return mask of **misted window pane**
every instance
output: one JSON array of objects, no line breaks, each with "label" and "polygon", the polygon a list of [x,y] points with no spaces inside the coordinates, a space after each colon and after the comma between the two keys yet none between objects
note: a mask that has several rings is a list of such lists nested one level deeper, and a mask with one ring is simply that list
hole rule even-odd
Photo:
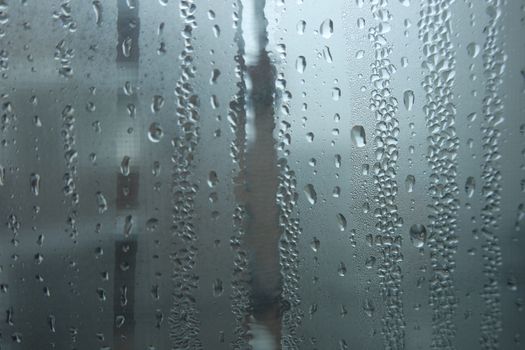
[{"label": "misted window pane", "polygon": [[173,349],[484,349],[525,349],[525,254],[525,2],[509,0],[0,0],[0,314],[0,349],[156,350]]}]

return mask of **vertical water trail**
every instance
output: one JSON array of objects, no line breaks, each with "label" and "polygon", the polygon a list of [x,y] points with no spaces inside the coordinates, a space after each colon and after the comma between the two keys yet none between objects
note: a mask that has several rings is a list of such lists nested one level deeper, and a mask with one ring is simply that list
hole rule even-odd
[{"label": "vertical water trail", "polygon": [[201,349],[200,329],[195,297],[195,291],[198,287],[198,277],[194,271],[197,253],[197,234],[194,227],[194,200],[197,190],[197,185],[192,182],[192,174],[194,153],[199,140],[199,103],[192,81],[195,75],[193,37],[193,32],[197,25],[195,17],[196,5],[193,0],[180,0],[180,15],[184,26],[181,34],[184,45],[183,50],[179,56],[180,66],[180,76],[177,82],[175,91],[176,103],[177,132],[172,141],[173,149],[172,161],[173,165],[172,183],[173,227],[173,251],[171,258],[173,265],[173,281],[172,304],[169,317],[170,331],[170,337],[173,349]]},{"label": "vertical water trail", "polygon": [[482,190],[483,202],[481,212],[481,231],[485,239],[483,249],[484,266],[483,270],[486,280],[484,284],[482,295],[485,302],[485,309],[482,314],[480,345],[482,349],[499,349],[499,336],[502,330],[501,317],[501,297],[498,279],[499,275],[499,268],[502,262],[498,233],[499,225],[502,184],[501,166],[499,160],[501,156],[499,149],[501,134],[499,126],[504,120],[503,111],[504,107],[500,91],[505,63],[505,54],[503,45],[501,13],[504,0],[487,0],[486,12],[490,19],[484,30],[486,34],[483,53],[483,60],[486,82],[483,103],[482,138],[483,157],[482,172]]},{"label": "vertical water trail", "polygon": [[459,204],[459,188],[457,182],[457,161],[459,142],[455,129],[456,115],[453,92],[455,69],[455,50],[451,41],[452,34],[449,8],[453,0],[427,0],[422,6],[419,26],[424,56],[423,67],[426,73],[422,84],[426,94],[426,102],[424,109],[428,134],[428,149],[427,158],[431,171],[429,192],[431,200],[429,219],[430,238],[428,242],[430,253],[432,272],[430,283],[430,303],[433,313],[432,338],[431,349],[453,349],[456,332],[454,318],[457,302],[452,275],[455,267],[454,257],[457,246],[457,224]]},{"label": "vertical water trail", "polygon": [[370,105],[371,110],[375,112],[376,122],[375,134],[376,146],[376,162],[373,167],[374,181],[377,192],[375,199],[377,206],[373,215],[377,218],[376,229],[380,232],[379,240],[381,261],[378,265],[378,272],[380,283],[380,291],[384,304],[384,313],[382,319],[382,332],[384,339],[385,349],[404,349],[405,326],[401,286],[402,278],[401,263],[403,259],[401,251],[401,236],[398,231],[404,222],[398,212],[396,201],[398,186],[396,178],[396,172],[398,152],[399,122],[397,118],[398,102],[393,96],[390,85],[390,81],[395,69],[389,58],[392,50],[392,45],[388,40],[385,34],[390,31],[390,25],[391,15],[388,9],[388,1],[375,1],[371,7],[372,15],[379,23],[369,29],[369,38],[373,46],[375,59],[372,63],[372,73],[370,79],[372,86]]},{"label": "vertical water trail", "polygon": [[267,23],[264,12],[266,1],[248,0],[241,2],[241,18],[242,40],[238,43],[243,46],[245,70],[243,76],[246,89],[245,100],[246,121],[245,126],[244,164],[243,175],[244,189],[238,192],[238,200],[243,203],[246,210],[245,225],[245,237],[251,281],[251,309],[250,330],[254,338],[251,343],[256,350],[262,346],[269,349],[278,348],[280,340],[280,300],[281,280],[279,272],[279,257],[278,244],[280,233],[276,197],[278,186],[277,154],[273,135],[275,126],[274,117],[275,71],[266,48],[268,42],[266,29]]},{"label": "vertical water trail", "polygon": [[244,61],[244,44],[241,25],[243,8],[241,0],[234,0],[234,26],[236,30],[234,40],[237,44],[237,52],[235,58],[235,76],[238,80],[236,84],[238,89],[229,104],[228,119],[234,136],[231,145],[231,153],[233,162],[237,165],[237,169],[233,176],[235,194],[237,206],[234,211],[232,220],[234,234],[230,239],[230,245],[234,254],[231,288],[231,308],[235,319],[234,336],[230,347],[235,350],[249,349],[248,338],[248,320],[250,313],[250,289],[249,260],[247,254],[247,249],[245,240],[246,210],[244,200],[246,162],[245,161],[246,139],[246,113],[245,109],[246,99],[245,95],[246,87],[244,80],[244,75],[246,68]]},{"label": "vertical water trail", "polygon": [[[286,60],[286,38],[280,35],[277,46],[280,54],[275,56],[277,68],[276,93],[274,104],[277,114],[276,121],[279,125],[277,150],[279,157],[278,164],[280,172],[277,199],[279,211],[279,221],[281,232],[279,246],[281,275],[282,279],[281,294],[281,349],[296,350],[301,348],[303,338],[298,333],[304,314],[300,292],[300,268],[301,258],[299,248],[299,240],[302,232],[297,205],[299,194],[297,190],[297,176],[289,158],[292,150],[291,125],[292,120],[289,112],[292,108],[292,93],[286,88],[286,81],[289,64]],[[282,18],[274,17],[275,23],[285,23],[285,11]],[[274,28],[287,32],[282,28],[274,24]]]},{"label": "vertical water trail", "polygon": [[[124,234],[118,234],[114,244],[115,261],[113,271],[113,311],[115,319],[113,330],[113,338],[118,339],[115,343],[115,350],[127,349],[135,342],[135,292],[136,270],[137,236],[132,234],[130,229],[123,228]],[[138,98],[136,88],[138,82],[140,53],[139,38],[141,29],[139,13],[139,0],[135,1],[131,7],[127,0],[117,0],[117,28],[116,65],[120,82],[131,87],[126,91],[120,87],[117,92],[116,104],[117,112],[122,121],[128,116],[128,106],[136,106]],[[123,194],[125,187],[132,189],[132,193],[138,192],[137,183],[131,181],[132,176],[124,176],[117,171],[116,192],[116,212],[118,220],[125,227],[126,223],[131,224],[133,211],[130,207],[129,198]],[[121,138],[117,141],[123,144],[127,141]],[[124,264],[128,266],[127,270],[121,268]]]}]

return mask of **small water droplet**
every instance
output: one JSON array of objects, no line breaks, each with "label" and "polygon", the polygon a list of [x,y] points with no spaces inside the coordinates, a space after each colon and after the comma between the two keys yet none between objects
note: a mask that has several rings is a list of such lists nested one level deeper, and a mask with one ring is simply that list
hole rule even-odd
[{"label": "small water droplet", "polygon": [[373,256],[369,256],[365,261],[365,267],[369,269],[373,268],[376,262],[376,258]]}]

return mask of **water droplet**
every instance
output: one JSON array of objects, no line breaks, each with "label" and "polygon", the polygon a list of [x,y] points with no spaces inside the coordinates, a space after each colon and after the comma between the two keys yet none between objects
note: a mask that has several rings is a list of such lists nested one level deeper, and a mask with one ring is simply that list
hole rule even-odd
[{"label": "water droplet", "polygon": [[476,185],[474,177],[471,176],[467,178],[465,185],[465,190],[469,198],[473,196],[474,194]]},{"label": "water droplet", "polygon": [[155,122],[152,122],[148,130],[148,137],[151,142],[156,143],[160,142],[160,141],[163,136],[163,131],[159,123]]},{"label": "water droplet", "polygon": [[129,215],[125,217],[124,228],[123,233],[125,237],[127,237],[132,233],[134,221],[133,223],[133,217],[130,215]]},{"label": "water droplet", "polygon": [[303,74],[306,68],[306,60],[304,56],[299,56],[296,61],[295,66],[296,69],[298,73]]},{"label": "water droplet", "polygon": [[405,180],[405,187],[407,192],[413,192],[416,180],[414,176],[412,175],[408,175]]},{"label": "water droplet", "polygon": [[338,101],[340,99],[341,95],[341,89],[336,87],[335,86],[332,90],[332,98],[334,101]]},{"label": "water droplet", "polygon": [[99,214],[102,214],[107,211],[108,207],[107,201],[103,194],[100,191],[96,193],[97,203],[98,210]]},{"label": "water droplet", "polygon": [[306,138],[309,143],[310,141],[310,143],[314,141],[314,138],[315,136],[313,132],[310,132],[306,134]]},{"label": "water droplet", "polygon": [[217,278],[214,282],[213,285],[213,295],[214,297],[218,297],[222,295],[224,291],[223,284],[222,280]]},{"label": "water droplet", "polygon": [[467,49],[467,53],[471,58],[475,58],[479,55],[480,51],[480,47],[477,43],[473,42],[472,42],[468,44],[466,48]]},{"label": "water droplet", "polygon": [[304,187],[304,191],[308,200],[310,204],[314,205],[317,201],[317,194],[313,185],[312,184],[308,184]]},{"label": "water droplet", "polygon": [[343,231],[346,229],[347,225],[347,221],[343,214],[339,213],[336,216],[339,227],[340,230]]},{"label": "water droplet", "polygon": [[123,56],[128,57],[130,57],[132,48],[132,40],[130,37],[126,37],[122,42],[121,48]]},{"label": "water droplet", "polygon": [[[33,195],[37,196],[39,195],[40,185],[40,175],[36,173],[32,173],[30,176],[30,188]],[[0,181],[1,183],[1,179]]]},{"label": "water droplet", "polygon": [[312,250],[315,252],[318,252],[320,247],[320,241],[315,237],[314,237],[310,245]]},{"label": "water droplet", "polygon": [[370,317],[372,317],[375,311],[375,308],[371,299],[366,299],[363,304],[363,309],[366,315]]},{"label": "water droplet", "polygon": [[373,256],[369,256],[365,261],[365,267],[369,269],[373,268],[376,262],[376,258]]},{"label": "water droplet", "polygon": [[148,219],[145,226],[147,231],[149,232],[153,232],[157,230],[159,224],[159,220],[157,218],[153,217],[149,219]]},{"label": "water droplet", "polygon": [[161,109],[164,106],[165,102],[164,98],[160,95],[155,95],[152,100],[151,109],[153,113],[158,113]]},{"label": "water droplet", "polygon": [[412,90],[406,90],[405,92],[404,90],[403,99],[404,105],[407,111],[411,111],[412,110],[415,98],[414,93]]},{"label": "water droplet", "polygon": [[158,176],[160,175],[161,170],[161,166],[159,161],[154,161],[153,163],[152,170],[152,174],[157,177]]},{"label": "water droplet", "polygon": [[325,39],[329,39],[333,34],[334,29],[333,26],[333,21],[330,19],[326,19],[321,23],[320,28],[320,33]]},{"label": "water droplet", "polygon": [[210,80],[210,84],[212,84],[212,85],[217,83],[219,76],[220,78],[221,73],[219,69],[213,69],[211,73]]},{"label": "water droplet", "polygon": [[4,186],[5,184],[5,169],[1,164],[0,166],[0,186]]},{"label": "water droplet", "polygon": [[130,157],[128,156],[124,156],[121,162],[120,169],[122,175],[124,176],[128,176],[130,171],[129,166]]},{"label": "water droplet", "polygon": [[341,166],[341,155],[337,154],[336,156],[335,154],[335,166],[336,168],[340,168]]},{"label": "water droplet", "polygon": [[354,145],[355,146],[359,148],[365,147],[366,143],[366,135],[363,126],[359,125],[356,125],[352,127],[351,132],[351,140]]},{"label": "water droplet", "polygon": [[93,9],[95,13],[95,21],[97,25],[100,25],[102,22],[102,5],[100,1],[99,0],[95,0],[92,4],[93,4]]},{"label": "water droplet", "polygon": [[299,35],[303,35],[305,31],[306,26],[306,22],[303,20],[301,20],[297,23],[296,28],[297,32]]},{"label": "water droplet", "polygon": [[344,277],[347,271],[347,269],[344,263],[342,262],[341,261],[338,269],[338,275],[342,277]]},{"label": "water droplet", "polygon": [[357,25],[358,29],[364,29],[365,27],[366,22],[364,18],[362,17],[361,17],[357,19]]},{"label": "water droplet", "polygon": [[214,171],[210,171],[208,175],[208,186],[211,188],[215,187],[218,183],[219,181],[217,173]]},{"label": "water droplet", "polygon": [[427,238],[427,231],[425,226],[420,224],[415,224],[410,227],[410,228],[409,232],[411,241],[413,245],[417,248],[422,248],[426,242]]}]

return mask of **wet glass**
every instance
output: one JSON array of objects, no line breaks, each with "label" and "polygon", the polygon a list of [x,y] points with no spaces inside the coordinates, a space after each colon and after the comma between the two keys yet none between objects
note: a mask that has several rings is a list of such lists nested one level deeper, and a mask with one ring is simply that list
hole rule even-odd
[{"label": "wet glass", "polygon": [[0,0],[0,313],[0,349],[98,349],[102,350],[221,349],[520,349],[524,348],[525,248],[525,30],[525,2],[510,0],[93,0]]}]

